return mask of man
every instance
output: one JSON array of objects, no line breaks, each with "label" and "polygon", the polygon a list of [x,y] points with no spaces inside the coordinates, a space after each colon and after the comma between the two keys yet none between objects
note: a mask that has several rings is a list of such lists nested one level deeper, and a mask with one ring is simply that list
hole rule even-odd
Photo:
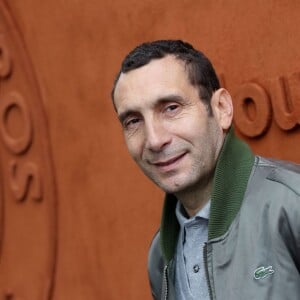
[{"label": "man", "polygon": [[147,176],[166,192],[165,201],[160,229],[154,238],[149,253],[149,276],[154,299],[222,299],[226,300],[263,299],[300,299],[300,167],[288,163],[269,160],[253,155],[248,146],[235,137],[232,125],[233,109],[231,95],[221,86],[210,62],[205,56],[190,45],[181,41],[164,40],[143,44],[134,49],[125,59],[115,82],[112,94],[114,106],[122,125],[126,143],[132,157]]}]

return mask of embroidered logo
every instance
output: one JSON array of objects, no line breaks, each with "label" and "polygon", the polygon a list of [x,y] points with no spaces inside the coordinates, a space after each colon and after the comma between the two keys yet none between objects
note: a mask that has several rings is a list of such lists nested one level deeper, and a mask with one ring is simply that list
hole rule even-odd
[{"label": "embroidered logo", "polygon": [[268,276],[273,274],[276,271],[274,271],[272,266],[265,267],[263,266],[258,268],[254,271],[254,278],[257,280],[262,279]]}]

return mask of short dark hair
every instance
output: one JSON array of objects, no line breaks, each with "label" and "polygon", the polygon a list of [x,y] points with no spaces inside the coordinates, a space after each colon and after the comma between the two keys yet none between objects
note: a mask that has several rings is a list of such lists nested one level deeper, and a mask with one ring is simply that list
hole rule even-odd
[{"label": "short dark hair", "polygon": [[121,68],[115,79],[111,95],[114,101],[114,92],[121,73],[125,73],[143,66],[147,64],[154,59],[159,59],[169,55],[173,55],[178,59],[183,61],[187,67],[189,79],[191,84],[199,88],[199,97],[207,106],[210,112],[211,111],[210,102],[213,92],[220,88],[220,84],[214,68],[208,58],[201,52],[193,48],[193,46],[186,42],[179,40],[157,40],[159,41],[148,42],[141,44],[131,51],[125,58],[122,63]]}]

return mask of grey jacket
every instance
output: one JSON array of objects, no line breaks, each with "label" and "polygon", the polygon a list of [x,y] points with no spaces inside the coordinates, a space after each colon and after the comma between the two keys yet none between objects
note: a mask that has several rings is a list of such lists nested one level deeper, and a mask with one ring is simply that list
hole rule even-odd
[{"label": "grey jacket", "polygon": [[[249,300],[253,299],[266,300],[300,300],[300,166],[284,162],[269,160],[259,157],[254,157],[246,145],[237,139],[231,131],[225,142],[216,168],[210,216],[208,241],[204,250],[204,257],[207,278],[211,299],[224,300]],[[154,238],[150,248],[149,255],[148,269],[153,298],[157,300],[162,299],[174,300],[174,264],[173,260],[179,227],[174,214],[176,199],[171,195],[167,195],[160,230]]]}]

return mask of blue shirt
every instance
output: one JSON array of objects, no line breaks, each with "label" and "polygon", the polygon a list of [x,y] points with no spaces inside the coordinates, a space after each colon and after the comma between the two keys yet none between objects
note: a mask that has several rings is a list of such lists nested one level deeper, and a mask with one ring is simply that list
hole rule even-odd
[{"label": "blue shirt", "polygon": [[175,286],[176,300],[209,300],[209,294],[205,272],[205,268],[203,258],[203,247],[208,238],[208,225],[210,209],[210,200],[193,218],[188,218],[179,200],[176,207],[176,215],[180,225],[180,229],[176,252],[175,259]]}]

